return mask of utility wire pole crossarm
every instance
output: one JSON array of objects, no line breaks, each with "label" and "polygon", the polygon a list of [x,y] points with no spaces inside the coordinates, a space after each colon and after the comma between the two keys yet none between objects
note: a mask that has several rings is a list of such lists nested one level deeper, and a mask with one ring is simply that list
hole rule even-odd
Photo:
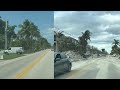
[{"label": "utility wire pole crossarm", "polygon": [[7,48],[7,24],[8,24],[6,19],[5,30],[5,51]]}]

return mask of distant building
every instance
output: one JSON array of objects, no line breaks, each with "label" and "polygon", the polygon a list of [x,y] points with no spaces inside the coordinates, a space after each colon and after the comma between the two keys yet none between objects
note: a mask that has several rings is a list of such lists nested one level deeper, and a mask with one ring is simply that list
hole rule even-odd
[{"label": "distant building", "polygon": [[72,37],[72,42],[76,44],[74,45],[78,44],[78,40],[77,40],[73,38]]}]

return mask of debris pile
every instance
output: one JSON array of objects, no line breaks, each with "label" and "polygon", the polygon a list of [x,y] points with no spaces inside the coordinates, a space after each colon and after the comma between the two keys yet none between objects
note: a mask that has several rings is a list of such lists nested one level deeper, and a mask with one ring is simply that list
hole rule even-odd
[{"label": "debris pile", "polygon": [[77,53],[72,51],[67,51],[65,52],[64,52],[70,60],[70,61],[74,62],[72,61],[79,61],[83,59],[80,54]]}]

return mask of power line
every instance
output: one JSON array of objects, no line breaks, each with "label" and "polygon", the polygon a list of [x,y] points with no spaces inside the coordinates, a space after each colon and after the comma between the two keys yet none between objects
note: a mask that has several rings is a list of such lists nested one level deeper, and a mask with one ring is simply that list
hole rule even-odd
[{"label": "power line", "polygon": [[[65,31],[60,30],[58,27],[53,27],[57,29],[57,33],[60,33],[61,33],[69,35],[67,36],[76,40],[79,40],[75,38],[74,37],[74,36],[69,33]],[[62,32],[60,32],[60,31],[61,31]],[[78,35],[78,37],[79,37],[79,36]]]}]

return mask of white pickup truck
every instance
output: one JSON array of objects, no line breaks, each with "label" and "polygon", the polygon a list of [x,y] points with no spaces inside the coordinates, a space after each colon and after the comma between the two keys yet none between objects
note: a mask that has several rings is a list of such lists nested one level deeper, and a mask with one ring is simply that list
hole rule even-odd
[{"label": "white pickup truck", "polygon": [[3,52],[7,54],[14,53],[22,54],[24,51],[22,47],[11,47],[7,50],[3,50],[5,51]]}]

